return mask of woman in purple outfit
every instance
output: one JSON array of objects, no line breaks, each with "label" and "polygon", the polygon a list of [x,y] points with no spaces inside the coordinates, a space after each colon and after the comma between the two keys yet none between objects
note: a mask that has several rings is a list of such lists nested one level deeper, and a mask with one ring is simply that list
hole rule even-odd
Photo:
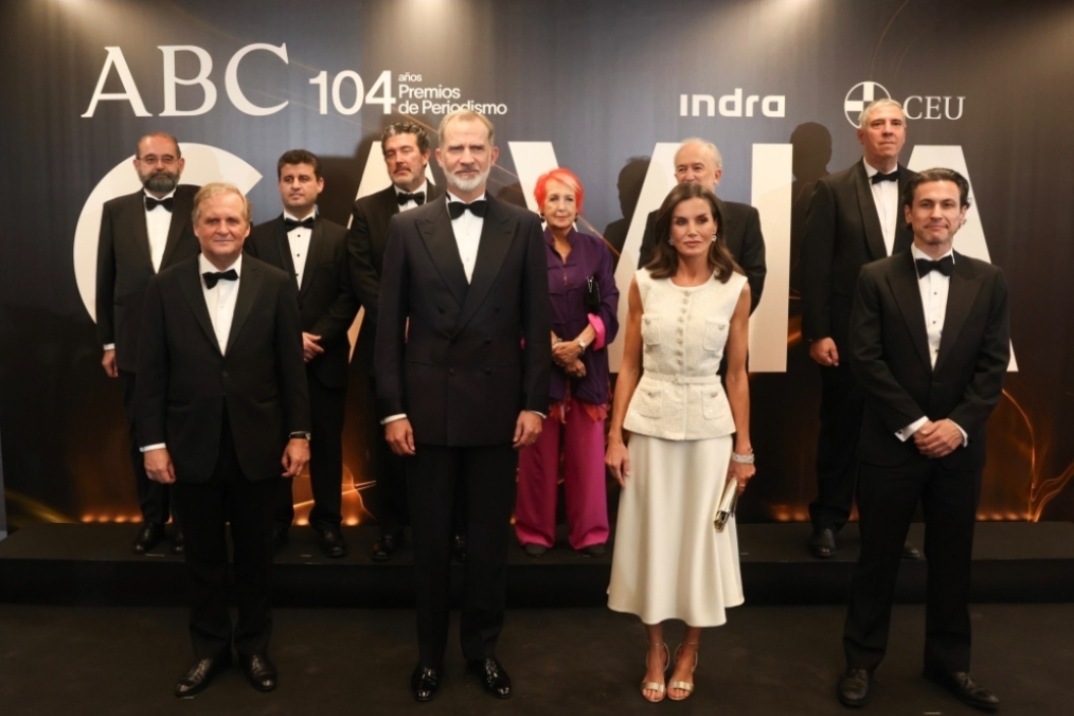
[{"label": "woman in purple outfit", "polygon": [[605,481],[604,450],[604,425],[609,397],[609,372],[606,345],[614,340],[618,327],[618,298],[611,253],[602,240],[575,230],[574,224],[583,206],[584,189],[576,176],[567,169],[555,169],[538,178],[534,193],[544,219],[552,319],[552,371],[548,414],[539,440],[521,452],[515,530],[528,555],[538,557],[554,545],[557,486],[560,472],[561,452],[570,546],[594,557],[603,554],[609,531]]}]

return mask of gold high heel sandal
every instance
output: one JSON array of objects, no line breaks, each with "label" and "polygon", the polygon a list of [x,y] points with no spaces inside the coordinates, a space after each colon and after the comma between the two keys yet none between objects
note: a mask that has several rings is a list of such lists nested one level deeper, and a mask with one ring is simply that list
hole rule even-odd
[{"label": "gold high heel sandal", "polygon": [[[663,700],[666,694],[666,687],[664,683],[647,681],[642,680],[641,684],[642,696],[648,701],[655,703]],[[663,648],[664,654],[664,666],[663,670],[665,673],[670,665],[670,653],[666,644],[662,642],[649,644],[646,654],[645,662],[647,670],[649,667],[649,655],[653,648],[658,646]],[[659,697],[655,699],[648,698],[644,693],[647,689],[659,692]]]},{"label": "gold high heel sandal", "polygon": [[[684,700],[690,696],[694,690],[694,685],[692,682],[676,681],[672,681],[667,684],[667,689],[678,689],[686,692],[686,696],[675,697],[668,693],[668,698],[679,701]],[[683,646],[687,645],[695,647],[699,647],[699,642],[684,642],[677,647],[675,655],[675,662],[678,663]],[[698,661],[698,655],[696,650],[694,656],[694,663],[691,669],[691,676],[695,672]]]}]

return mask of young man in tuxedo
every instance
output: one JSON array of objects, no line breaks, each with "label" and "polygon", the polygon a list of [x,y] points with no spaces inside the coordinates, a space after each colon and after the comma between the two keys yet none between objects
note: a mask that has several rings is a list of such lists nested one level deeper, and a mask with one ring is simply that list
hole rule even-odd
[{"label": "young man in tuxedo", "polygon": [[156,273],[197,254],[199,250],[190,219],[196,186],[178,184],[185,165],[177,140],[170,134],[154,132],[139,138],[133,164],[144,189],[109,201],[103,207],[97,261],[96,308],[98,338],[103,347],[102,367],[108,377],[120,379],[130,435],[131,461],[143,521],[132,544],[133,553],[143,554],[155,547],[165,536],[165,525],[171,512],[177,523],[172,536],[172,551],[180,554],[183,549],[183,535],[168,487],[147,479],[138,446],[134,405],[137,377],[137,357],[142,308],[147,284]]},{"label": "young man in tuxedo", "polygon": [[[747,275],[751,293],[751,312],[757,307],[762,294],[766,275],[765,248],[758,211],[753,207],[745,204],[718,199],[721,214],[724,218],[723,231],[728,248],[735,260]],[[691,183],[700,184],[714,191],[722,178],[722,156],[715,145],[702,139],[691,138],[683,141],[675,156],[675,176],[678,184]],[[652,257],[655,241],[656,210],[648,215],[639,255],[639,268],[644,267]]]},{"label": "young man in tuxedo", "polygon": [[[213,676],[231,664],[233,644],[248,680],[260,691],[275,689],[278,673],[266,653],[273,623],[268,599],[273,513],[280,475],[289,479],[301,473],[309,459],[310,423],[308,393],[296,286],[292,276],[241,252],[250,230],[250,205],[235,186],[209,183],[195,196],[194,229],[202,251],[153,278],[146,292],[136,402],[139,440],[149,479],[172,486],[184,520],[188,589],[192,602],[189,627],[196,660],[175,686],[176,697],[191,697],[206,687]],[[239,621],[233,626],[228,610],[227,525],[234,550],[234,579]]]},{"label": "young man in tuxedo", "polygon": [[[245,252],[293,276],[298,290],[304,358],[308,382],[312,428],[318,439],[311,443],[310,478],[314,502],[308,518],[324,554],[332,559],[344,556],[348,550],[341,531],[342,515],[341,481],[343,472],[342,439],[350,347],[348,331],[359,306],[351,288],[347,247],[347,229],[318,215],[316,201],[324,186],[318,157],[304,149],[286,151],[277,163],[278,185],[284,209],[281,216],[254,227],[245,245]],[[294,516],[292,480],[281,481],[272,538],[277,549],[283,545]]]},{"label": "young man in tuxedo", "polygon": [[486,196],[487,178],[497,156],[492,123],[480,114],[461,109],[442,118],[437,156],[448,183],[447,197],[395,216],[391,222],[381,282],[375,364],[378,405],[387,440],[394,453],[404,456],[414,545],[419,661],[411,677],[411,692],[418,701],[429,701],[438,691],[447,639],[453,508],[459,482],[466,509],[468,550],[460,632],[463,654],[485,690],[501,699],[511,696],[511,681],[494,654],[504,618],[506,569],[519,449],[537,440],[546,410],[550,360],[550,325],[545,248],[538,215]]},{"label": "young man in tuxedo", "polygon": [[909,179],[903,201],[903,214],[913,233],[912,250],[866,265],[861,272],[850,317],[849,363],[866,397],[860,432],[860,469],[858,481],[861,544],[843,638],[847,667],[838,684],[839,699],[847,706],[860,706],[869,699],[873,674],[885,654],[900,553],[916,505],[921,501],[926,521],[927,594],[924,676],[942,685],[967,704],[986,711],[998,708],[999,700],[969,675],[970,647],[969,593],[973,534],[986,452],[986,423],[1000,396],[1009,360],[1008,288],[1001,269],[953,251],[953,237],[966,220],[969,186],[965,178],[951,169],[930,169]]},{"label": "young man in tuxedo", "polygon": [[[820,366],[821,382],[820,428],[816,455],[817,495],[810,505],[812,532],[807,548],[818,558],[830,558],[836,550],[836,535],[851,517],[858,466],[856,454],[864,397],[851,372],[847,358],[850,309],[858,274],[865,263],[908,250],[912,235],[901,219],[900,197],[914,174],[897,162],[906,139],[905,117],[899,102],[885,98],[869,104],[860,114],[857,135],[865,153],[861,161],[817,181],[807,214],[801,261],[802,335],[809,344],[809,356]],[[921,558],[916,548],[907,543],[903,555],[911,560]]]},{"label": "young man in tuxedo", "polygon": [[381,135],[382,154],[393,185],[357,200],[354,204],[348,244],[350,253],[351,281],[358,299],[365,310],[357,341],[354,358],[366,376],[369,400],[362,409],[368,413],[369,439],[378,500],[375,509],[381,535],[371,549],[374,561],[386,561],[393,556],[402,540],[407,511],[406,482],[402,460],[393,454],[385,441],[375,408],[374,348],[377,330],[381,281],[390,222],[394,216],[440,198],[443,192],[426,180],[426,168],[431,154],[429,138],[422,126],[409,121],[390,124]]}]

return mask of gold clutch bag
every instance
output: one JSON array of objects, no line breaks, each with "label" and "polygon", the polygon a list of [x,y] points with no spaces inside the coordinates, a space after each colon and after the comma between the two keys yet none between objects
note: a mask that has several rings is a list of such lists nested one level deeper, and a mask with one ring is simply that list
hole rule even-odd
[{"label": "gold clutch bag", "polygon": [[737,482],[733,477],[728,476],[718,507],[714,522],[714,527],[717,532],[722,532],[730,519],[734,515],[738,499]]}]

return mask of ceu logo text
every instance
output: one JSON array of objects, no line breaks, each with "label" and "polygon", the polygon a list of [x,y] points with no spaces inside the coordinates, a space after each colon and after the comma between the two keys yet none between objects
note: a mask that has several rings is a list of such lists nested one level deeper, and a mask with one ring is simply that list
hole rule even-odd
[{"label": "ceu logo text", "polygon": [[743,88],[736,88],[732,93],[723,95],[718,98],[707,94],[681,94],[679,101],[679,117],[715,117],[717,109],[721,117],[752,117],[756,116],[775,117],[785,117],[786,99],[784,95],[768,95],[762,96],[755,94],[745,95]]},{"label": "ceu logo text", "polygon": [[[902,101],[905,117],[910,120],[960,120],[963,114],[965,96],[919,95],[909,95]],[[844,112],[849,123],[857,128],[860,113],[869,103],[878,99],[891,99],[892,95],[884,86],[875,82],[867,81],[856,84],[847,94],[844,101]]]}]

